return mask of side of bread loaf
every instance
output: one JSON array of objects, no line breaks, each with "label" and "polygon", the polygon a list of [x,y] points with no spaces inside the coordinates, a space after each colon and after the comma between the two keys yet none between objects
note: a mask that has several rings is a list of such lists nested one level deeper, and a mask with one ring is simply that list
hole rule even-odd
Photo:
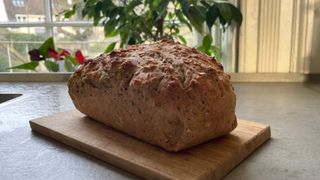
[{"label": "side of bread loaf", "polygon": [[181,44],[168,41],[162,41],[151,44],[129,46],[124,49],[117,50],[107,55],[103,54],[94,59],[88,60],[71,76],[68,82],[69,93],[77,109],[96,120],[137,138],[171,151],[178,151],[226,134],[234,129],[237,125],[235,110],[236,99],[233,88],[230,82],[230,76],[224,73],[221,65],[213,58],[199,52],[195,49],[187,47]]}]

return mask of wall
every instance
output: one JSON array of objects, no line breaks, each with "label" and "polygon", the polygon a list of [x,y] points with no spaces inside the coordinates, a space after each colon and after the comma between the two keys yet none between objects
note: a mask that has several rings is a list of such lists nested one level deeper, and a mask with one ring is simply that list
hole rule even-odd
[{"label": "wall", "polygon": [[243,24],[240,29],[239,52],[239,72],[268,72],[291,73],[320,73],[320,23],[320,12],[320,0],[241,0],[240,5],[244,18]]},{"label": "wall", "polygon": [[320,0],[316,0],[313,6],[317,8],[314,11],[314,24],[313,29],[311,50],[310,57],[310,73],[320,73]]}]

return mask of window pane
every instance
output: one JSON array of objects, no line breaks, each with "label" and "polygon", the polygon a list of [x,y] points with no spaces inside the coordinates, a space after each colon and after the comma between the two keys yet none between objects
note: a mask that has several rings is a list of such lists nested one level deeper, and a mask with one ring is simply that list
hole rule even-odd
[{"label": "window pane", "polygon": [[52,13],[52,17],[53,21],[83,21],[83,19],[81,15],[81,8],[79,8],[77,12],[71,18],[67,19],[64,18],[64,16],[63,12],[68,9],[71,9],[75,3],[76,4],[83,2],[82,0],[53,0],[51,1]]},{"label": "window pane", "polygon": [[[12,66],[16,66],[28,62],[28,51],[32,49],[37,48],[41,45],[46,38],[45,28],[41,27],[34,27],[30,28],[0,28],[0,72],[6,72],[11,71],[6,68]],[[22,70],[12,70],[14,72]]]},{"label": "window pane", "polygon": [[232,27],[228,28],[224,33],[223,30],[219,27],[215,27],[215,25],[212,29],[213,43],[221,54],[219,59],[218,59],[220,62],[224,67],[224,71],[227,72],[234,72],[235,70],[235,63],[233,57],[233,51],[232,40],[234,33],[233,35]]},{"label": "window pane", "polygon": [[63,48],[67,48],[71,50],[80,49],[84,52],[85,55],[90,57],[92,58],[104,52],[105,48],[112,42],[118,41],[120,39],[117,37],[109,38],[105,38],[104,36],[104,32],[103,27],[72,27],[68,26],[70,27],[55,27],[54,30],[54,36],[56,43],[56,47]]},{"label": "window pane", "polygon": [[42,22],[45,20],[44,9],[44,0],[1,0],[0,3],[0,22],[6,22],[10,21],[15,22]]},{"label": "window pane", "polygon": [[179,28],[180,32],[180,35],[184,37],[187,42],[187,45],[191,47],[193,46],[194,42],[194,38],[193,34],[189,29],[187,26],[183,25]]}]

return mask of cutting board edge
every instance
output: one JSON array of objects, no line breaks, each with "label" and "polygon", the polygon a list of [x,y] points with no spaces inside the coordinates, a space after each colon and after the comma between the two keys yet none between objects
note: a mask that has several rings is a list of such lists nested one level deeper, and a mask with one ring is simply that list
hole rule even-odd
[{"label": "cutting board edge", "polygon": [[[38,119],[30,120],[29,123],[32,130],[32,131],[53,139],[57,142],[58,142],[71,147],[82,152],[94,157],[108,164],[113,165],[120,169],[126,170],[126,171],[141,177],[156,179],[160,178],[159,177],[159,171],[157,172],[150,170],[150,168],[143,167],[141,166],[136,168],[136,166],[132,165],[135,163],[132,163],[123,158],[116,157],[109,153],[107,158],[106,155],[107,151],[103,151],[99,149],[94,149],[100,153],[93,152],[90,151],[90,146],[76,139],[68,137],[56,131],[50,130],[56,133],[55,134],[48,132],[49,130],[48,128],[43,126],[39,124],[37,124],[37,122],[42,120],[42,118],[36,118]],[[161,180],[171,180],[175,178],[170,176],[166,174],[162,173],[161,176]],[[85,149],[78,147],[80,146],[85,147]],[[101,156],[99,155],[102,154]]]}]

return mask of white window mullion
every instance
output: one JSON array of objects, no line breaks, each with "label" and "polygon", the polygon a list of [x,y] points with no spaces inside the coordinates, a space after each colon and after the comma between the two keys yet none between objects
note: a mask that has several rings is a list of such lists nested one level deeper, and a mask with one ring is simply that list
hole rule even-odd
[{"label": "white window mullion", "polygon": [[53,35],[53,27],[51,23],[52,23],[52,19],[51,6],[51,0],[44,0],[45,20],[45,25],[47,36],[48,37],[54,36]]}]

